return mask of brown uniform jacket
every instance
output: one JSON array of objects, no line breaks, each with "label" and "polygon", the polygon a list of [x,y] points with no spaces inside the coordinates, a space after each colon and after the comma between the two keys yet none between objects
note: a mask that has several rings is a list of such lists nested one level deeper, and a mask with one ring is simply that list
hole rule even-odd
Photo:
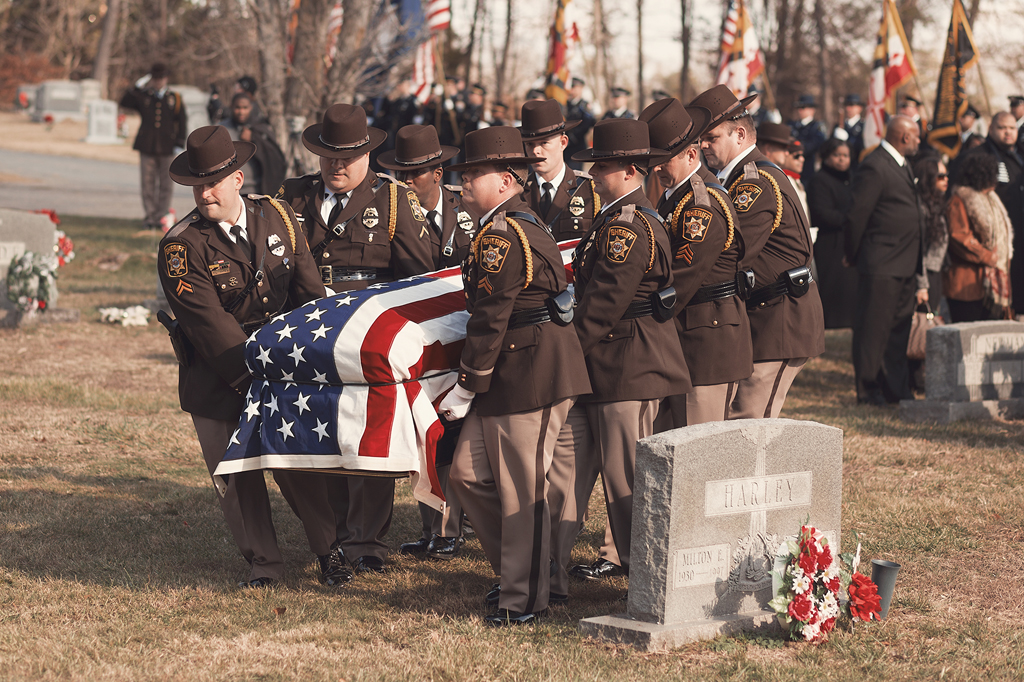
[{"label": "brown uniform jacket", "polygon": [[[701,287],[735,280],[745,250],[737,216],[729,196],[719,184],[716,176],[701,165],[690,180],[686,181],[666,200],[663,195],[657,209],[671,235],[674,283],[677,295],[677,315],[675,322],[692,383],[696,386],[718,385],[748,378],[753,371],[750,325],[744,301],[737,296],[690,305],[687,304]],[[694,190],[694,184],[704,184],[704,191]]]},{"label": "brown uniform jacket", "polygon": [[[465,263],[467,306],[471,316],[467,326],[467,336],[461,359],[459,384],[476,394],[474,406],[480,416],[494,416],[536,409],[566,398],[589,393],[591,389],[580,343],[572,326],[560,326],[553,321],[508,330],[509,317],[515,312],[543,307],[547,299],[567,290],[567,278],[559,249],[546,228],[529,220],[512,218],[522,228],[521,236],[508,221],[496,220],[476,238],[472,253]],[[518,195],[499,206],[499,212],[532,213]],[[532,274],[532,280],[526,285],[527,272]]]},{"label": "brown uniform jacket", "polygon": [[[675,325],[659,322],[652,316],[622,319],[630,303],[647,300],[650,295],[673,285],[673,278],[669,236],[662,224],[652,216],[644,215],[642,220],[638,207],[631,221],[622,219],[621,212],[630,205],[654,210],[642,190],[638,189],[623,198],[609,210],[600,214],[574,253],[575,293],[578,302],[574,322],[584,352],[593,390],[592,402],[609,402],[658,399],[687,392],[692,388]],[[653,258],[651,244],[652,236],[654,241]]]},{"label": "brown uniform jacket", "polygon": [[[736,208],[745,245],[742,267],[754,269],[757,288],[774,283],[788,270],[802,266],[809,266],[812,258],[812,245],[808,220],[793,186],[782,170],[772,164],[755,147],[733,171],[725,184]],[[784,295],[748,310],[753,346],[753,360],[757,362],[818,356],[824,351],[824,327],[823,312],[816,282],[812,282],[808,293],[800,298]],[[756,162],[763,162],[771,165],[757,167]],[[782,207],[780,218],[778,209],[780,200]]]},{"label": "brown uniform jacket", "polygon": [[[392,277],[377,278],[379,282],[402,278],[435,270],[431,251],[430,228],[414,192],[388,176],[378,176],[370,172],[353,191],[346,205],[333,222],[345,225],[342,235],[333,239],[323,250],[317,252],[317,247],[328,236],[328,227],[320,214],[325,194],[323,181],[318,173],[286,180],[276,195],[288,203],[295,212],[318,266],[393,269]],[[357,281],[335,282],[329,286],[336,292],[363,289],[374,281]],[[391,237],[392,201],[394,206],[394,233]]]},{"label": "brown uniform jacket", "polygon": [[442,232],[438,233],[436,229],[431,228],[429,234],[434,264],[432,268],[436,270],[460,265],[467,255],[478,226],[478,216],[462,204],[461,187],[444,185],[441,189],[442,217]]},{"label": "brown uniform jacket", "polygon": [[[325,291],[302,234],[296,228],[294,252],[285,222],[267,199],[250,194],[257,199],[244,198],[247,234],[255,254],[232,242],[218,225],[205,219],[195,210],[171,229],[161,240],[158,262],[159,276],[171,309],[196,350],[194,363],[189,367],[179,367],[179,399],[183,411],[212,419],[236,421],[241,413],[251,377],[244,361],[244,345],[249,335],[241,329],[241,324],[268,320],[274,315],[323,296]],[[254,277],[265,249],[264,282],[251,289],[241,304],[230,314],[226,310]],[[294,216],[286,205],[282,205],[295,225]]]},{"label": "brown uniform jacket", "polygon": [[186,109],[180,94],[168,89],[161,98],[153,90],[134,87],[124,93],[119,103],[120,107],[138,111],[141,117],[141,124],[132,148],[146,155],[166,156],[174,152],[175,147],[184,147],[188,130]]},{"label": "brown uniform jacket", "polygon": [[543,182],[536,174],[531,173],[524,196],[531,210],[540,216],[558,242],[582,238],[588,232],[599,209],[600,201],[595,192],[590,176],[580,171],[575,171],[567,167],[562,181],[556,190],[550,207],[546,215],[540,214],[540,189]]}]

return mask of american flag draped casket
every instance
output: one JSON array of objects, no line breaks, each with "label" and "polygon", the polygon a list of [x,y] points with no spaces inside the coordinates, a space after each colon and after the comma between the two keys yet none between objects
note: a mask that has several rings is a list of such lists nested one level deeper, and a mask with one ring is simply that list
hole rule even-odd
[{"label": "american flag draped casket", "polygon": [[[246,406],[215,476],[266,468],[344,470],[351,473],[410,474],[415,498],[440,510],[444,503],[434,467],[436,444],[444,430],[435,408],[456,380],[468,319],[461,275],[457,267],[316,300],[275,318],[252,335],[246,343],[246,361],[254,379],[246,399]],[[564,262],[570,263],[575,242],[560,243]]]}]

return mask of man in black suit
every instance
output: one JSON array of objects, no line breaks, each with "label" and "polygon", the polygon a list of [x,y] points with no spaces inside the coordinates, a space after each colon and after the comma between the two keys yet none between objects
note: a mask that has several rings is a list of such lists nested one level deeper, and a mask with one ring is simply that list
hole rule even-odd
[{"label": "man in black suit", "polygon": [[908,159],[917,153],[920,143],[919,126],[906,116],[895,116],[888,123],[885,140],[859,166],[853,181],[854,202],[845,231],[846,260],[858,269],[858,300],[853,329],[853,353],[858,402],[879,405],[911,398],[906,353],[915,303],[927,302],[927,289],[917,290],[915,277],[921,266],[922,224],[913,175]]}]

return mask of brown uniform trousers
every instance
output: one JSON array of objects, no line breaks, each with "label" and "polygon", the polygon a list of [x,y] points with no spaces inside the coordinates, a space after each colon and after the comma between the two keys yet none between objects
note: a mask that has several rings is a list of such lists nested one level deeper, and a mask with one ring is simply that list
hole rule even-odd
[{"label": "brown uniform trousers", "polygon": [[[256,272],[251,251],[229,240],[219,226],[204,219],[196,210],[180,222],[161,240],[159,275],[170,306],[196,351],[193,365],[179,368],[179,398],[183,410],[191,413],[210,476],[222,458],[240,417],[251,378],[244,361],[244,346],[247,336],[239,324],[268,319],[275,314],[322,296],[323,289],[302,234],[296,234],[295,251],[282,218],[266,199],[244,199],[248,236],[258,260],[265,249],[264,283],[252,289],[233,314],[223,309],[235,301]],[[272,521],[263,470],[231,475],[219,500],[233,538],[251,567],[249,579],[264,577],[280,579],[284,569]],[[333,534],[333,515],[327,500],[325,476],[280,470],[273,474],[287,501],[303,522],[310,548],[316,555],[328,554]],[[268,240],[274,235],[282,253],[275,256]]]},{"label": "brown uniform trousers", "polygon": [[750,328],[744,301],[735,295],[701,302],[693,300],[700,289],[734,282],[744,253],[744,242],[732,200],[714,176],[702,166],[666,199],[663,194],[657,208],[672,238],[674,286],[677,294],[677,315],[674,321],[694,389],[685,395],[670,396],[662,404],[655,426],[656,432],[697,424],[728,419],[730,402],[735,392],[737,382],[750,376],[753,367]]},{"label": "brown uniform trousers", "polygon": [[614,540],[614,550],[608,545],[601,549],[602,559],[618,555],[619,565],[628,571],[632,518],[632,492],[636,440],[653,434],[653,424],[662,398],[691,390],[686,361],[673,325],[659,322],[651,315],[630,318],[627,307],[649,300],[649,296],[673,285],[669,234],[655,216],[641,213],[640,207],[654,211],[642,190],[638,188],[597,217],[589,234],[580,242],[574,257],[575,284],[578,303],[574,324],[584,351],[594,393],[584,398],[595,447],[590,452],[576,452],[577,480],[590,485],[576,501],[577,512],[585,512],[592,488],[594,467],[600,467],[608,511],[610,535]]},{"label": "brown uniform trousers", "polygon": [[[449,478],[495,572],[501,576],[500,608],[527,613],[540,611],[547,607],[550,587],[551,520],[549,476],[561,427],[576,396],[591,391],[579,339],[571,326],[562,327],[551,321],[509,329],[511,314],[543,307],[545,300],[567,289],[565,271],[557,244],[518,196],[502,205],[466,263],[468,308],[471,312],[458,383],[476,394],[473,407],[464,423]],[[566,493],[561,491],[558,504],[563,504]]]},{"label": "brown uniform trousers", "polygon": [[524,197],[529,207],[545,222],[558,242],[581,238],[587,234],[598,211],[594,205],[600,203],[589,175],[585,173],[567,168],[561,184],[556,189],[549,209],[542,213],[541,208],[541,190],[543,182],[537,175],[531,173]]},{"label": "brown uniform trousers", "polygon": [[[783,171],[769,162],[755,147],[735,168],[725,184],[736,208],[746,249],[742,265],[754,270],[757,288],[776,283],[789,269],[810,265],[813,252],[808,220],[795,189]],[[735,419],[772,417],[779,414],[793,380],[808,358],[821,354],[824,350],[824,318],[816,281],[812,282],[809,291],[801,297],[783,295],[748,309],[753,347],[754,372],[738,384],[730,416]]]},{"label": "brown uniform trousers", "polygon": [[[345,225],[342,234],[318,249],[330,233],[320,211],[326,194],[319,173],[286,180],[276,195],[292,206],[300,220],[318,266],[378,269],[378,278],[336,282],[324,282],[335,292],[363,289],[376,281],[389,281],[434,270],[431,252],[430,228],[412,190],[388,177],[370,174],[355,188],[343,209],[334,212],[330,227]],[[392,477],[332,476],[328,483],[332,505],[337,517],[337,539],[348,558],[372,556],[383,559],[389,548],[384,539],[392,520],[395,482]]]}]

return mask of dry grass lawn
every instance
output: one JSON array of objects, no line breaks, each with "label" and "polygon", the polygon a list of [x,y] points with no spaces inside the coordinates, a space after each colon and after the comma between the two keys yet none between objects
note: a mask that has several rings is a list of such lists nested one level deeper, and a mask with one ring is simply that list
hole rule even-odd
[{"label": "dry grass lawn", "polygon": [[[584,617],[623,610],[624,578],[593,586],[573,583],[570,606],[555,608],[539,627],[497,631],[482,626],[482,596],[493,580],[477,542],[471,539],[463,556],[445,565],[392,555],[392,572],[333,590],[318,585],[300,526],[275,490],[278,533],[291,570],[279,589],[249,593],[233,587],[247,573],[222,520],[188,417],[177,408],[175,366],[163,328],[129,329],[99,324],[97,307],[134,304],[153,296],[155,238],[136,235],[137,222],[66,219],[63,227],[76,242],[77,259],[60,273],[61,305],[82,309],[81,324],[0,331],[0,679],[70,679],[563,680],[727,679],[754,680],[1021,679],[1024,675],[1024,423],[998,421],[944,426],[903,424],[892,410],[855,405],[847,333],[828,333],[826,354],[802,371],[783,416],[835,425],[845,430],[844,551],[859,532],[867,558],[890,558],[903,564],[888,621],[838,633],[825,646],[792,645],[777,639],[726,638],[690,645],[667,654],[648,654],[580,639],[575,623]],[[389,538],[393,547],[418,535],[419,515],[403,481]],[[594,559],[604,516],[598,494],[575,559]],[[117,272],[101,271],[96,264],[122,253],[129,256]]]}]

